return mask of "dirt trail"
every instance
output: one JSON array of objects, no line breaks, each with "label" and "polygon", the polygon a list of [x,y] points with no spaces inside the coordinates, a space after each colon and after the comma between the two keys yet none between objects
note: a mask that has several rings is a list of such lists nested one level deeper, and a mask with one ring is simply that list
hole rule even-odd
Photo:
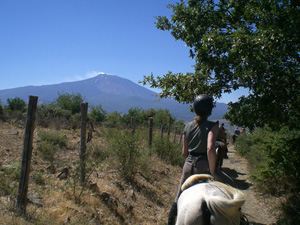
[{"label": "dirt trail", "polygon": [[269,199],[271,198],[266,199],[262,196],[261,196],[255,191],[253,187],[253,182],[249,178],[249,167],[248,162],[244,158],[237,154],[235,154],[234,146],[229,146],[229,151],[228,156],[229,158],[224,160],[223,165],[223,171],[228,174],[234,179],[236,184],[238,188],[244,192],[246,196],[246,201],[242,208],[242,212],[245,214],[251,224],[256,225],[265,225],[276,224],[276,220],[275,215],[276,214],[273,209],[276,199]]}]

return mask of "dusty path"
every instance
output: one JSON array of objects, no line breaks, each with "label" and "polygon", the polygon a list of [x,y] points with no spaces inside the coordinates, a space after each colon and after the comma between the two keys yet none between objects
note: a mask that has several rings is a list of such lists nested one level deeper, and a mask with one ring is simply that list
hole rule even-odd
[{"label": "dusty path", "polygon": [[259,196],[257,192],[254,190],[252,181],[249,178],[249,169],[247,161],[242,157],[236,154],[233,146],[229,146],[229,151],[228,155],[229,159],[225,159],[223,163],[223,171],[231,176],[235,181],[237,188],[241,189],[246,195],[246,201],[242,209],[243,212],[249,220],[250,224],[257,225],[265,225],[276,224],[275,214],[272,208],[274,204],[275,199],[271,200],[268,197],[268,200],[264,199],[263,196]]}]

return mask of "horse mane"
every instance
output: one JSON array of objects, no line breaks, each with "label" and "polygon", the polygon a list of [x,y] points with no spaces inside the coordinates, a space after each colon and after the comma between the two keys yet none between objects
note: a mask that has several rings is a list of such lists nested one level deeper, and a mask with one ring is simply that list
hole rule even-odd
[{"label": "horse mane", "polygon": [[245,195],[239,190],[230,186],[220,182],[214,181],[212,176],[205,174],[199,175],[193,175],[188,178],[182,186],[182,190],[186,189],[197,183],[207,182],[208,183],[226,191],[231,198],[232,199],[228,199],[221,196],[208,196],[204,197],[208,208],[212,215],[218,218],[218,215],[222,215],[224,217],[228,220],[230,225],[239,224],[241,216],[240,208],[244,204],[245,200]]},{"label": "horse mane", "polygon": [[237,189],[222,183],[221,182],[213,181],[212,183],[219,187],[225,189],[231,197],[231,199],[229,199],[219,196],[210,196],[205,198],[208,208],[212,214],[216,216],[216,217],[221,214],[222,215],[229,221],[229,224],[233,224],[232,225],[240,223],[241,213],[240,209],[243,204],[244,204],[245,200],[245,196],[241,191]]}]

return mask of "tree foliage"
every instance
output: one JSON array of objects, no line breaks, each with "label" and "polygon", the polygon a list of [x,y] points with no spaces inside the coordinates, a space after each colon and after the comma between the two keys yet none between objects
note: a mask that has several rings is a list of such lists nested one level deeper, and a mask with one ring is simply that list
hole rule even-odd
[{"label": "tree foliage", "polygon": [[[177,101],[185,103],[191,103],[195,96],[204,93],[219,99],[225,93],[229,93],[242,87],[249,90],[249,96],[243,96],[235,103],[229,103],[230,111],[225,117],[238,126],[261,127],[267,124],[274,129],[278,129],[282,123],[293,127],[296,119],[299,125],[300,107],[300,18],[300,5],[298,1],[288,0],[222,0],[218,1],[210,0],[180,0],[180,2],[168,6],[173,12],[170,19],[164,16],[157,17],[157,29],[169,31],[174,38],[185,42],[190,51],[190,57],[195,58],[194,72],[185,74],[181,73],[173,74],[170,70],[166,75],[156,77],[152,74],[144,77],[143,84],[148,84],[153,88],[159,88],[163,91],[159,94],[161,98],[172,97]],[[248,116],[241,116],[244,112]]]},{"label": "tree foliage", "polygon": [[150,108],[146,110],[144,110],[141,108],[136,107],[134,108],[130,108],[127,113],[123,115],[122,120],[125,124],[129,125],[131,121],[131,117],[134,117],[136,126],[137,125],[144,125],[149,124],[149,117],[153,117],[154,126],[159,127],[163,126],[165,127],[169,126],[168,125],[171,118],[171,124],[175,124],[176,118],[172,116],[168,109],[160,109],[162,108],[156,109]]},{"label": "tree foliage", "polygon": [[22,99],[20,97],[17,97],[13,98],[8,98],[7,100],[7,104],[6,108],[11,111],[16,111],[25,112],[26,110],[26,102]]},{"label": "tree foliage", "polygon": [[103,122],[105,119],[107,114],[106,110],[103,109],[102,105],[93,106],[93,105],[89,108],[91,108],[89,113],[89,117],[92,121],[99,122]]},{"label": "tree foliage", "polygon": [[62,109],[66,110],[70,110],[72,113],[73,114],[80,113],[81,111],[81,107],[80,105],[83,101],[84,100],[81,94],[80,93],[74,94],[75,93],[69,94],[71,93],[66,93],[62,94],[58,93],[59,96],[54,103]]}]

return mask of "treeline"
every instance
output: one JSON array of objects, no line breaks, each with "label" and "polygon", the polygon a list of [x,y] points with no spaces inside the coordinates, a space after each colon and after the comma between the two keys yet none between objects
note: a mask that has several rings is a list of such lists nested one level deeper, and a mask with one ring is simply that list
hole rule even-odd
[{"label": "treeline", "polygon": [[[88,121],[97,124],[101,124],[107,127],[113,128],[114,127],[126,127],[130,126],[132,117],[134,116],[135,126],[147,126],[149,123],[149,118],[153,116],[153,127],[167,129],[169,125],[176,126],[180,131],[184,126],[184,120],[178,120],[172,115],[168,109],[156,109],[150,108],[146,110],[141,108],[135,107],[130,108],[127,113],[123,113],[116,111],[109,113],[100,105],[90,105],[88,113]],[[57,128],[74,129],[80,127],[80,118],[81,114],[80,103],[84,102],[84,97],[79,93],[74,94],[66,93],[58,93],[58,98],[48,104],[43,103],[38,105],[37,114],[37,124],[44,127],[49,127],[53,126]],[[3,106],[0,100],[0,116],[5,119],[5,116],[13,116],[23,114],[26,112],[27,108],[26,102],[18,97],[12,99],[8,98],[7,100],[7,104]]]}]

